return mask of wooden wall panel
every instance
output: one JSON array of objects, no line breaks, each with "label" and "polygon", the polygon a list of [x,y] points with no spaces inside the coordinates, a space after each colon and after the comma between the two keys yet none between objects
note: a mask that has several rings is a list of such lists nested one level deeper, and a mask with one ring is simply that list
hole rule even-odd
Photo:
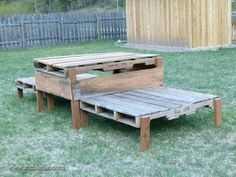
[{"label": "wooden wall panel", "polygon": [[128,43],[172,46],[185,47],[204,47],[222,45],[231,43],[231,0],[144,0],[126,0],[127,4],[126,8],[127,14],[128,38]]}]

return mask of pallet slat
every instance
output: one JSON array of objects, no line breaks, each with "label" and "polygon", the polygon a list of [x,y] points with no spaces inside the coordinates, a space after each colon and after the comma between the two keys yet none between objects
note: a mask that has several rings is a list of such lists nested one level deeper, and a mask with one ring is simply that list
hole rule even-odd
[{"label": "pallet slat", "polygon": [[68,56],[62,57],[62,56],[50,58],[48,59],[35,59],[34,64],[34,65],[37,71],[37,69],[45,70],[45,72],[56,72],[61,71],[62,73],[67,74],[68,70],[70,70],[70,68],[75,68],[75,69],[80,71],[81,72],[91,70],[103,69],[104,70],[127,69],[131,69],[134,65],[139,64],[150,65],[154,65],[156,64],[155,60],[161,56],[154,54],[148,54],[128,53],[120,52],[118,53],[107,53],[87,55],[72,56]]}]

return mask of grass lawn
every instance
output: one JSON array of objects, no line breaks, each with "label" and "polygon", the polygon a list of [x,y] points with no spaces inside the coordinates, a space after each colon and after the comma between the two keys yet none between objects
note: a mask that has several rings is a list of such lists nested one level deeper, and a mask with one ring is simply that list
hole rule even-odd
[{"label": "grass lawn", "polygon": [[[52,113],[45,111],[41,113],[36,113],[36,98],[34,94],[26,94],[22,100],[17,99],[14,80],[19,77],[25,77],[33,75],[33,67],[32,62],[34,58],[39,57],[97,52],[130,51],[134,50],[115,48],[112,41],[78,44],[40,49],[21,49],[8,51],[0,50],[0,176],[61,176],[151,176],[208,176],[236,176],[236,49],[222,49],[217,51],[184,53],[163,53],[165,70],[165,86],[209,93],[219,95],[223,101],[223,113],[224,121],[221,129],[215,129],[213,125],[213,111],[208,109],[202,109],[193,115],[170,121],[162,119],[151,121],[151,148],[144,153],[139,151],[139,130],[107,119],[90,115],[91,127],[74,130],[71,127],[70,103],[60,98],[56,98],[56,111]],[[44,166],[51,167],[65,167],[64,171],[40,171],[39,168]],[[38,170],[16,170],[17,167],[36,167]]]}]

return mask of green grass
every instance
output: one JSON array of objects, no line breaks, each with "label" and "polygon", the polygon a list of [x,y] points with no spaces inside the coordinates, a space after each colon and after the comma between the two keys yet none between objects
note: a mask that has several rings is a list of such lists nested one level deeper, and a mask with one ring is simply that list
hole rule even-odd
[{"label": "green grass", "polygon": [[29,8],[30,9],[28,4],[23,4],[22,2],[18,1],[14,2],[12,2],[8,4],[6,4],[6,5],[0,2],[0,15],[5,15],[14,13],[18,13],[20,14],[24,13],[28,13],[30,12]]},{"label": "green grass", "polygon": [[[36,113],[36,99],[34,94],[26,94],[22,100],[16,99],[14,80],[19,77],[25,77],[33,75],[33,67],[32,62],[33,58],[58,55],[63,55],[98,52],[127,51],[136,51],[134,50],[115,48],[112,41],[77,44],[39,49],[23,49],[4,51],[0,50],[0,176],[97,176],[208,176],[236,176],[236,73],[235,69],[236,63],[236,49],[222,49],[217,51],[184,53],[163,53],[165,70],[165,86],[209,93],[219,95],[223,100],[223,110],[224,122],[221,129],[214,129],[212,110],[206,109],[199,110],[196,114],[171,121],[163,120],[154,120],[151,125],[151,148],[145,152],[139,152],[139,130],[110,120],[90,115],[91,127],[75,130],[71,129],[70,108],[70,103],[60,98],[56,98],[56,111],[52,113],[45,111],[41,113]],[[65,171],[15,171],[10,168],[27,166],[39,168],[43,166],[65,166]]]}]

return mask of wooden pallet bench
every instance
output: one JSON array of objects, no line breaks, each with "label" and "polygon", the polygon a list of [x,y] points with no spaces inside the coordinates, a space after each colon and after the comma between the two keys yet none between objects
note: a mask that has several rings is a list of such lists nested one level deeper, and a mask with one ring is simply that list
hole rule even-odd
[{"label": "wooden pallet bench", "polygon": [[20,78],[16,80],[17,94],[18,98],[23,98],[23,95],[24,91],[27,92],[36,92],[36,88],[35,79],[34,77],[28,77],[26,78]]},{"label": "wooden pallet bench", "polygon": [[[53,95],[55,95],[70,100],[71,104],[72,120],[72,124],[75,129],[81,126],[88,126],[89,122],[88,116],[88,112],[96,114],[140,129],[140,146],[142,150],[146,150],[149,146],[150,142],[150,121],[159,118],[175,119],[182,115],[187,115],[192,114],[198,109],[203,107],[214,108],[215,114],[215,126],[219,127],[221,123],[221,104],[219,96],[169,88],[163,88],[163,67],[161,55],[146,54],[128,53],[112,53],[90,54],[54,57],[35,59],[34,63],[35,69],[35,75],[38,111],[42,111],[43,103],[43,92],[47,93],[49,109],[54,107]],[[90,71],[95,72],[102,72],[102,75],[91,75]]]},{"label": "wooden pallet bench", "polygon": [[[92,94],[96,94],[102,92],[109,92],[115,90],[122,90],[125,88],[132,88],[141,87],[140,82],[136,82],[136,80],[145,80],[147,74],[150,78],[143,82],[142,85],[157,85],[157,80],[159,81],[158,85],[163,82],[158,78],[162,78],[162,66],[158,68],[159,55],[130,53],[116,52],[118,53],[105,53],[89,54],[66,56],[51,57],[36,59],[34,60],[37,97],[37,104],[39,112],[43,111],[43,93],[47,93],[48,107],[49,110],[53,110],[54,106],[53,96],[55,95],[71,101],[72,115],[72,124],[74,128],[78,128],[81,126],[87,126],[87,120],[83,120],[80,121],[78,101],[85,95]],[[104,74],[104,76],[96,77],[88,72],[100,72],[102,71],[110,71],[111,75]],[[94,91],[94,86],[96,87]]]}]

